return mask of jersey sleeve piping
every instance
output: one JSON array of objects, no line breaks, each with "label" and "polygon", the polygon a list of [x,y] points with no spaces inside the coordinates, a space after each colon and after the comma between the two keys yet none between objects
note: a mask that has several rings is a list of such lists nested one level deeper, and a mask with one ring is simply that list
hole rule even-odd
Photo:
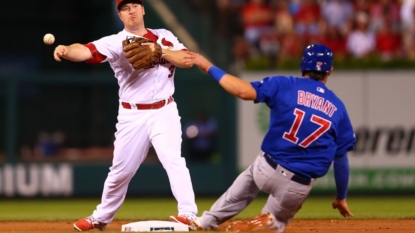
[{"label": "jersey sleeve piping", "polygon": [[91,51],[92,57],[91,59],[85,61],[86,63],[90,63],[95,64],[101,63],[105,61],[107,57],[99,52],[96,47],[93,43],[84,44],[84,46],[88,48]]}]

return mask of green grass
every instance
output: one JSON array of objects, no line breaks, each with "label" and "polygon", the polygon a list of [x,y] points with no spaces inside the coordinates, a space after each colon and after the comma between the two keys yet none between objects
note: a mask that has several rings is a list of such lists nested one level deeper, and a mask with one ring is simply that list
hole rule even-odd
[{"label": "green grass", "polygon": [[[94,199],[55,199],[23,200],[3,199],[0,202],[0,221],[73,221],[91,214],[100,200],[98,197]],[[348,204],[356,219],[415,219],[415,197],[349,197]],[[162,220],[167,219],[169,215],[177,213],[177,204],[173,198],[127,198],[121,208],[116,215],[115,220]],[[332,198],[320,197],[311,197],[307,199],[302,208],[295,217],[297,219],[342,219],[337,210],[333,210],[331,207]],[[235,218],[251,218],[259,213],[266,200],[264,197],[258,198]],[[200,215],[204,210],[208,210],[215,200],[214,198],[198,198],[197,201]]]},{"label": "green grass", "polygon": [[[0,222],[11,221],[65,221],[69,223],[91,214],[100,200],[100,198],[92,199],[49,199],[27,200],[4,199],[0,200]],[[348,202],[350,208],[355,216],[353,219],[415,219],[415,197],[349,197]],[[171,198],[127,198],[121,208],[116,215],[115,220],[129,221],[133,222],[143,220],[167,220],[168,216],[177,213],[177,204],[172,196]],[[344,218],[337,211],[331,208],[332,198],[324,197],[309,197],[304,204],[302,209],[297,214],[295,219],[340,219]],[[259,213],[266,200],[263,196],[258,198],[235,218],[251,218]],[[198,198],[197,202],[199,209],[199,214],[209,209],[216,199],[214,198]],[[35,233],[41,231],[18,231],[18,233]],[[74,233],[73,229],[66,231],[55,232],[57,233]],[[105,233],[113,233],[121,231],[112,231],[106,230]],[[194,233],[205,233],[203,232],[191,231]]]}]

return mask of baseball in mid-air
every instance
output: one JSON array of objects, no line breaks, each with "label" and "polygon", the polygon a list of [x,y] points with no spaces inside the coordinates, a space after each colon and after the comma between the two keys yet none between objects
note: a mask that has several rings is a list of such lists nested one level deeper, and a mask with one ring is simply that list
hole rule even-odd
[{"label": "baseball in mid-air", "polygon": [[55,39],[54,35],[49,33],[47,33],[43,38],[43,40],[46,45],[50,45],[54,43]]}]

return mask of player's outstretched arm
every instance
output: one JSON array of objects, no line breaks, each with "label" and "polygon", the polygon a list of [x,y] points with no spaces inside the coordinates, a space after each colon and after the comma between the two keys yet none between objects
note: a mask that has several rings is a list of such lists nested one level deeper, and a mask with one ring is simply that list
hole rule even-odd
[{"label": "player's outstretched arm", "polygon": [[76,62],[80,62],[88,60],[92,58],[93,57],[91,52],[88,48],[81,44],[76,43],[68,46],[62,45],[57,46],[54,51],[54,59],[59,62],[61,62],[61,58],[64,58],[68,60]]},{"label": "player's outstretched arm", "polygon": [[247,100],[256,100],[256,92],[250,83],[246,81],[232,75],[226,73],[226,72],[215,66],[208,60],[203,56],[197,53],[188,52],[191,57],[191,62],[205,72],[209,73],[226,91],[235,96],[242,99]]},{"label": "player's outstretched arm", "polygon": [[193,66],[194,65],[190,62],[191,56],[186,52],[188,51],[181,50],[177,51],[173,51],[166,49],[162,49],[163,53],[162,58],[166,59],[168,61],[178,67],[183,68],[189,68]]},{"label": "player's outstretched arm", "polygon": [[345,217],[352,217],[353,215],[349,209],[346,201],[348,185],[349,177],[349,165],[348,160],[347,153],[343,153],[335,156],[333,164],[335,180],[336,187],[337,191],[337,195],[335,199],[332,204],[333,209],[338,209],[341,215]]}]

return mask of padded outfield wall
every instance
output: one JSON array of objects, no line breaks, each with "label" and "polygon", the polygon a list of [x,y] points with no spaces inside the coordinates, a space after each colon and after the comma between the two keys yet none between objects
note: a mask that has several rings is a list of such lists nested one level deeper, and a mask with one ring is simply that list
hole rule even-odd
[{"label": "padded outfield wall", "polygon": [[[399,71],[379,71],[349,72],[335,71],[328,81],[327,86],[337,94],[343,101],[349,113],[357,139],[356,148],[349,156],[351,170],[350,191],[355,192],[383,192],[388,193],[411,192],[415,191],[415,72]],[[238,101],[238,137],[237,141],[239,158],[238,169],[243,169],[251,163],[260,149],[261,141],[267,128],[269,120],[269,109],[263,104],[255,104],[244,101]],[[335,187],[332,169],[329,174],[317,181],[315,191],[334,191]],[[292,75],[298,72],[272,72],[250,73],[246,72],[241,75],[246,81],[260,80],[265,77],[279,74]]]}]

